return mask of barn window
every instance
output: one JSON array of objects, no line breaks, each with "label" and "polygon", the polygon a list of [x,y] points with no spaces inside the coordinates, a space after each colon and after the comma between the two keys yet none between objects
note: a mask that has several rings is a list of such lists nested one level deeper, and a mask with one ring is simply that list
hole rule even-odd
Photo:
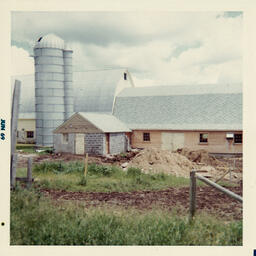
[{"label": "barn window", "polygon": [[234,134],[234,143],[242,143],[242,134]]},{"label": "barn window", "polygon": [[200,133],[200,143],[207,143],[208,141],[208,133]]},{"label": "barn window", "polygon": [[150,133],[143,133],[143,141],[150,141]]},{"label": "barn window", "polygon": [[26,133],[26,137],[29,138],[34,138],[34,132],[32,131],[27,131]]},{"label": "barn window", "polygon": [[127,73],[124,73],[124,80],[127,80]]},{"label": "barn window", "polygon": [[62,139],[63,143],[68,143],[68,133],[63,133]]}]

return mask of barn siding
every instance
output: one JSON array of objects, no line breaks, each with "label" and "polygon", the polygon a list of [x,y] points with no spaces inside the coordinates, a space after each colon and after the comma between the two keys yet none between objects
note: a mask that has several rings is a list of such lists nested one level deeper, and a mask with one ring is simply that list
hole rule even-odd
[{"label": "barn siding", "polygon": [[[228,141],[226,138],[226,132],[210,131],[212,132],[205,132],[208,133],[208,143],[206,144],[199,143],[199,133],[201,132],[186,132],[185,135],[185,147],[193,149],[193,150],[204,149],[212,153],[241,153],[243,152],[242,148],[242,144],[234,144],[233,141]],[[236,133],[243,133],[241,132],[233,132]]]},{"label": "barn siding", "polygon": [[[148,130],[142,131],[144,130],[135,130],[132,132],[131,139],[131,146],[134,148],[146,148],[148,147],[161,148],[161,131],[156,131]],[[150,141],[143,141],[143,133],[146,132],[150,133]]]},{"label": "barn siding", "polygon": [[110,133],[110,147],[109,145],[110,150],[110,154],[117,154],[122,152],[126,152],[126,140],[125,133]]},{"label": "barn siding", "polygon": [[[131,144],[132,148],[147,148],[151,147],[158,148],[162,148],[162,133],[184,133],[184,147],[189,148],[193,150],[204,149],[212,153],[242,153],[242,144],[235,144],[226,140],[226,131],[208,131],[208,143],[206,144],[199,143],[199,134],[206,131],[165,131],[139,130],[134,130],[131,137]],[[143,132],[150,132],[150,141],[143,142]],[[243,133],[240,131],[236,132],[231,133]],[[166,143],[165,146],[166,148]]]}]

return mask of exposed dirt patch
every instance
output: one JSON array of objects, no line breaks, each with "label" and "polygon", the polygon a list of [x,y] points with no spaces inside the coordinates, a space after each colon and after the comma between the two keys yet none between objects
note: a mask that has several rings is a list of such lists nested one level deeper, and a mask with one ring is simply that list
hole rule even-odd
[{"label": "exposed dirt patch", "polygon": [[[140,152],[128,163],[128,167],[136,167],[141,168],[143,172],[148,173],[157,173],[162,172],[167,174],[171,174],[180,177],[184,177],[188,178],[192,169],[201,171],[201,175],[211,178],[215,181],[228,171],[230,167],[228,163],[224,161],[220,161],[214,157],[209,155],[207,151],[203,150],[191,151],[187,149],[183,149],[172,152],[168,150],[164,150],[151,148],[149,149],[145,149]],[[234,182],[240,182],[242,178],[242,174],[241,170],[233,170],[231,176],[231,180]],[[229,179],[230,177],[226,175],[226,179]]]},{"label": "exposed dirt patch", "polygon": [[[34,163],[41,163],[45,161],[62,161],[66,162],[73,161],[81,161],[85,159],[85,155],[76,155],[69,153],[46,154],[33,154],[23,153],[23,152],[18,154],[18,167],[23,167],[27,166],[27,161],[28,157],[32,157]],[[101,156],[89,156],[88,162],[90,163],[103,164],[108,164],[106,165],[112,164],[121,165],[121,164],[131,160],[137,153],[138,155],[138,151],[132,151],[124,154],[114,155],[109,156],[105,157]]]},{"label": "exposed dirt patch", "polygon": [[[40,189],[44,194],[55,200],[73,200],[82,201],[85,205],[85,207],[106,205],[121,206],[127,208],[134,207],[140,210],[144,210],[151,209],[157,206],[158,207],[171,210],[174,208],[181,206],[188,212],[189,206],[189,187],[184,187],[180,188],[169,188],[165,190],[157,191],[144,191],[122,192],[112,192],[108,193],[102,192],[71,192],[58,190],[44,189]],[[197,187],[197,194],[196,198],[197,204],[197,212],[202,210],[220,217],[230,219],[242,219],[242,204],[211,187],[205,186],[207,187]],[[228,188],[233,192],[242,195],[242,187],[240,186]]]}]

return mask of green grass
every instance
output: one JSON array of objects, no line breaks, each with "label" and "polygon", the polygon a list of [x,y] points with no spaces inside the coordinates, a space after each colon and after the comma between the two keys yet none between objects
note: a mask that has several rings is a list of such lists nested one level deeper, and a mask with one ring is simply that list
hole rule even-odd
[{"label": "green grass", "polygon": [[41,152],[36,152],[36,148],[35,144],[17,144],[16,146],[16,150],[20,150],[24,153],[31,153],[44,154],[48,154],[53,152],[53,148],[49,147],[38,148],[38,149],[42,149],[45,151]]},{"label": "green grass", "polygon": [[[93,164],[89,164],[87,177],[85,182],[83,175],[84,171],[84,164],[78,161],[76,162],[71,162],[67,163],[59,162],[47,162],[34,165],[33,172],[33,176],[38,184],[43,188],[58,189],[64,189],[70,191],[93,191],[102,192],[121,191],[125,192],[137,190],[159,190],[174,186],[177,187],[189,185],[189,179],[163,174],[145,174],[136,168],[129,168],[127,172],[125,172],[116,166],[106,166]],[[19,168],[17,172],[18,177],[26,176],[26,172],[25,168]]]},{"label": "green grass", "polygon": [[[44,188],[57,189],[62,189],[70,191],[84,191],[107,192],[117,191],[120,192],[125,192],[139,190],[158,190],[165,189],[169,187],[176,187],[189,186],[189,178],[178,177],[161,173],[159,174],[148,174],[142,173],[140,169],[131,167],[125,172],[120,168],[116,166],[111,166],[92,164],[88,164],[88,173],[86,179],[84,177],[84,163],[80,161],[64,163],[55,161],[57,162],[46,162],[39,164],[35,164],[33,168],[33,177],[38,185]],[[17,173],[17,177],[26,177],[27,173],[26,168],[18,168]],[[226,182],[221,182],[218,184],[228,186],[233,185]],[[197,183],[198,186],[206,186],[204,183],[198,180]]]},{"label": "green grass", "polygon": [[27,168],[17,168],[16,176],[19,177],[26,177],[27,175]]},{"label": "green grass", "polygon": [[22,150],[22,152],[29,153],[35,153],[35,145],[33,144],[17,144],[16,146],[16,150]]},{"label": "green grass", "polygon": [[133,209],[124,210],[117,208],[91,208],[85,209],[81,204],[69,203],[55,203],[45,198],[37,190],[22,190],[18,187],[15,191],[11,192],[10,239],[11,245],[242,245],[242,221],[236,221],[225,223],[210,216],[205,215],[197,216],[193,223],[189,223],[186,216],[182,216],[172,212],[156,210],[145,212],[140,212]]}]

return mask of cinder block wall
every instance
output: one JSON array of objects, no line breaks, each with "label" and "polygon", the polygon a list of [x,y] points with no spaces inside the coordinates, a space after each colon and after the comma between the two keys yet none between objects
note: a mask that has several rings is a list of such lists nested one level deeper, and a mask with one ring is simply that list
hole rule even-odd
[{"label": "cinder block wall", "polygon": [[53,138],[54,144],[54,149],[56,153],[64,152],[66,153],[70,153],[74,154],[75,152],[75,146],[74,148],[75,143],[74,142],[75,138],[75,134],[68,134],[68,143],[63,143],[63,139],[62,134],[54,134]]},{"label": "cinder block wall", "polygon": [[103,133],[88,133],[90,134],[85,134],[85,152],[89,154],[98,155],[105,155],[106,149],[106,145],[105,134]]},{"label": "cinder block wall", "polygon": [[125,133],[110,133],[110,147],[109,145],[110,150],[110,154],[117,154],[122,152],[126,152],[127,151],[126,146],[126,142]]}]

